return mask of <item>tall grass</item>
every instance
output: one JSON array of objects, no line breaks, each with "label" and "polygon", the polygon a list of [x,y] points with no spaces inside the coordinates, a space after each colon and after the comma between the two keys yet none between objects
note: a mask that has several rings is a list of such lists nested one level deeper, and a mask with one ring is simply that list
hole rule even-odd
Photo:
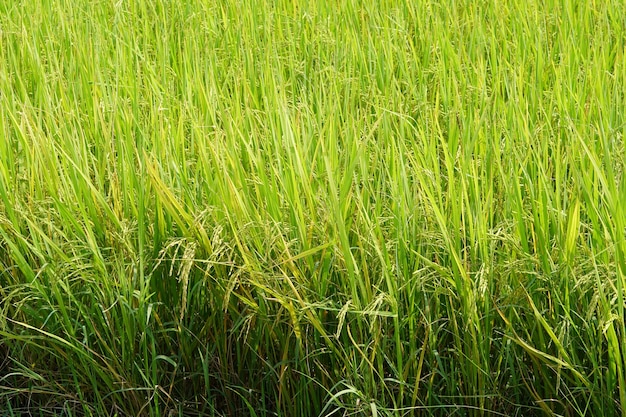
[{"label": "tall grass", "polygon": [[626,181],[624,177],[626,116],[626,7],[619,1],[394,1],[360,2],[104,0],[78,1],[0,1],[0,407],[7,415],[42,414],[103,416],[242,415],[260,416],[553,415],[626,416],[626,331],[624,311],[626,275]]}]

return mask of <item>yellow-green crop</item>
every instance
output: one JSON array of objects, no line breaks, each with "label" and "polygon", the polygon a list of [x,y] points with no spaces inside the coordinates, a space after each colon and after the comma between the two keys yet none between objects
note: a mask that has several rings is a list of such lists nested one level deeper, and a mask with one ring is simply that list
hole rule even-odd
[{"label": "yellow-green crop", "polygon": [[4,0],[0,2],[0,408],[5,415],[130,416],[222,416],[597,415],[626,417],[626,181],[624,177],[626,118],[626,5],[618,0],[445,0],[308,1],[290,0]]}]

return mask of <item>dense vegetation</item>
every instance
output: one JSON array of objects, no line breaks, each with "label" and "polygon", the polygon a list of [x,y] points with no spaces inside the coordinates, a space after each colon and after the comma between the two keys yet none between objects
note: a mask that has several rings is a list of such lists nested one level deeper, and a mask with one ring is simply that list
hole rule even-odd
[{"label": "dense vegetation", "polygon": [[622,1],[530,0],[390,1],[188,0],[6,0],[0,2],[0,404],[5,415],[184,416],[584,415],[626,416],[626,326],[624,320],[626,273],[626,181],[624,177],[626,117],[626,7]]}]

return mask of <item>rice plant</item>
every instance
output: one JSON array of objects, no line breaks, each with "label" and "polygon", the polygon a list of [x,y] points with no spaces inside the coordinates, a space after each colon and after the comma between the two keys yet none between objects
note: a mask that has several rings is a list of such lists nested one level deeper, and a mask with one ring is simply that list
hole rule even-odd
[{"label": "rice plant", "polygon": [[358,1],[177,0],[16,1],[0,1],[0,409],[6,415],[127,416],[394,416],[425,415],[492,416],[626,416],[626,205],[626,146],[626,8],[622,1]]}]

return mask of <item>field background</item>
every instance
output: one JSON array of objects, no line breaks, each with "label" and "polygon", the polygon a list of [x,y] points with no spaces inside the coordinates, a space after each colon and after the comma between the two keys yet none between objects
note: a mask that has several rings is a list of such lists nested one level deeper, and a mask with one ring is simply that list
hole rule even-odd
[{"label": "field background", "polygon": [[590,415],[626,416],[626,329],[624,318],[626,271],[626,181],[624,177],[626,117],[626,7],[622,1],[531,0],[527,1],[334,1],[0,0],[0,408],[5,415],[184,416]]}]

